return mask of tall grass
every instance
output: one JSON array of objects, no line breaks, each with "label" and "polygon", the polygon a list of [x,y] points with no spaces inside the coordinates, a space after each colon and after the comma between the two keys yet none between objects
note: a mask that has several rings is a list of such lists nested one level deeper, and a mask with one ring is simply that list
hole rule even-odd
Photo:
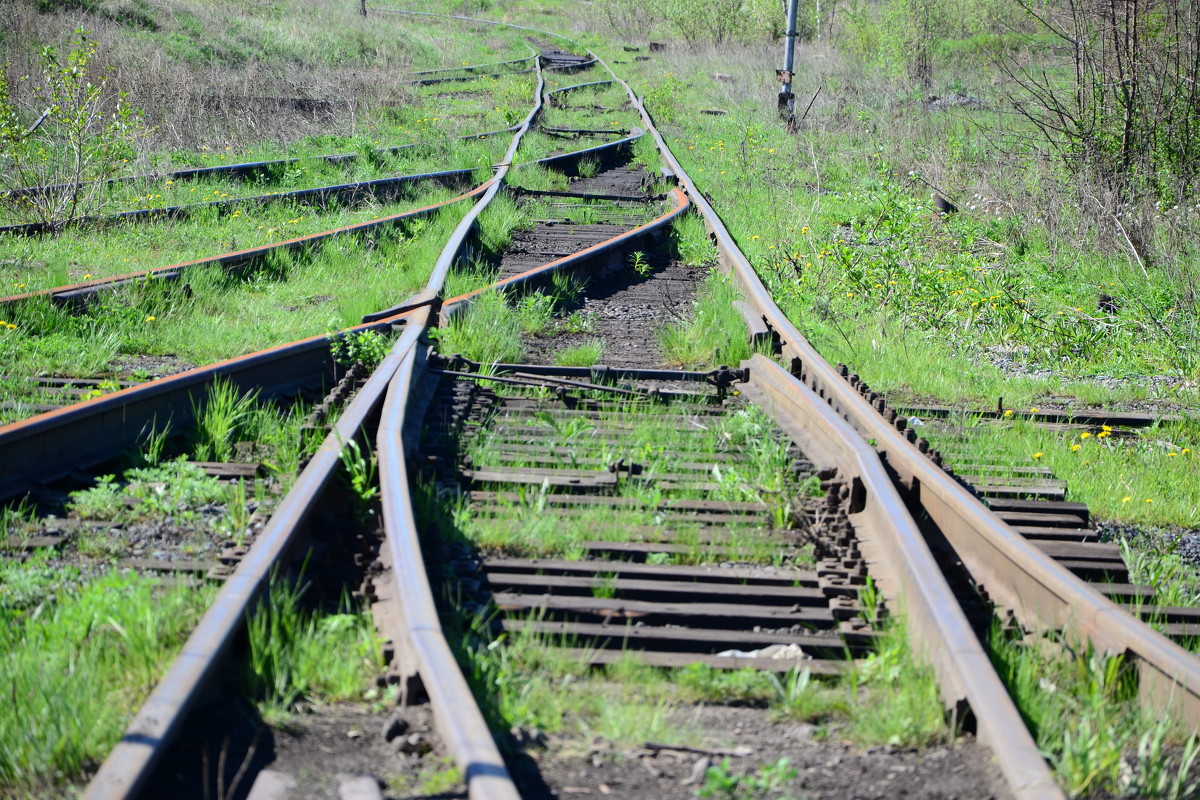
[{"label": "tall grass", "polygon": [[15,797],[81,777],[86,765],[99,762],[120,737],[132,713],[160,677],[213,593],[210,587],[164,588],[152,580],[132,575],[110,575],[76,587],[69,583],[56,588],[56,598],[37,605],[37,612],[7,618],[0,628],[0,682],[7,698],[0,712],[0,794]]}]

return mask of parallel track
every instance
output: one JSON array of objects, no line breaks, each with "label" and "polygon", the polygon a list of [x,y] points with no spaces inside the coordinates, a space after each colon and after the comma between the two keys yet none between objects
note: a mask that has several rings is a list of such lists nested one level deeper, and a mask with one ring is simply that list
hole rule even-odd
[{"label": "parallel track", "polygon": [[[692,206],[702,215],[724,265],[746,296],[751,335],[777,340],[784,365],[760,355],[743,364],[735,379],[740,394],[773,417],[778,436],[791,440],[799,468],[823,475],[831,497],[829,541],[844,549],[840,570],[829,564],[812,575],[787,573],[789,609],[817,600],[827,604],[830,622],[859,616],[853,599],[860,566],[878,582],[890,607],[906,609],[905,620],[937,675],[947,707],[965,701],[974,713],[980,740],[991,747],[1015,797],[1062,797],[908,509],[923,511],[992,600],[1014,611],[1022,624],[1089,640],[1099,649],[1134,654],[1147,702],[1171,708],[1192,723],[1200,722],[1200,661],[1136,620],[1019,534],[915,446],[916,438],[858,383],[823,360],[777,307],[715,212],[673,156],[633,91],[608,70],[625,89],[681,189],[674,192],[672,211],[630,232],[489,286],[511,292],[532,288],[557,269],[603,269],[609,258]],[[375,412],[381,414],[377,434],[387,553],[386,576],[400,613],[392,638],[406,674],[418,677],[430,697],[443,739],[459,764],[473,798],[516,798],[517,792],[442,634],[414,515],[410,477],[431,451],[421,445],[420,430],[429,413],[451,427],[484,420],[477,414],[486,406],[519,419],[536,408],[509,390],[478,391],[470,374],[477,366],[436,360],[420,340],[426,329],[464,311],[481,290],[443,301],[442,288],[481,209],[500,191],[521,137],[537,115],[543,93],[539,70],[538,104],[520,127],[494,179],[471,193],[480,200],[447,243],[423,293],[366,324],[382,328],[400,326],[401,335],[385,361],[358,392],[329,436],[186,645],[183,655],[152,695],[88,789],[88,798],[126,797],[136,793],[204,680],[211,675],[269,571],[295,539],[333,473],[341,448]],[[170,378],[182,394],[139,386],[0,430],[0,452],[13,464],[34,464],[33,448],[50,448],[48,476],[76,445],[109,425],[124,429],[93,446],[92,461],[130,441],[128,413],[139,420],[180,407],[190,391],[218,374],[242,375],[246,386],[263,380],[258,368],[288,371],[312,381],[325,350],[312,339],[242,359]],[[510,609],[547,607],[523,598],[528,588],[579,595],[599,579],[614,581],[614,591],[645,594],[649,614],[657,596],[681,593],[679,581],[703,577],[680,570],[653,570],[607,561],[587,575],[574,564],[491,559],[481,569],[492,589]],[[604,468],[565,473],[527,463],[550,455],[535,449],[517,457],[519,469],[483,471],[442,459],[432,466],[441,478],[479,487],[542,481],[585,490],[563,506],[612,487],[600,454],[589,456]],[[664,631],[644,634],[647,653],[652,663],[742,665],[755,658],[700,652],[694,638]],[[557,403],[535,407],[544,414],[580,413],[578,390],[607,391],[579,376],[513,364],[505,368],[520,385],[554,384],[562,388]],[[559,604],[562,617],[542,622],[546,630],[603,640],[573,600]],[[786,644],[722,622],[720,638],[733,645]],[[712,465],[701,459],[700,467],[665,480],[694,491],[708,491],[698,473]],[[712,399],[692,393],[681,412],[663,421],[684,425]],[[871,637],[860,625],[842,640],[856,649]],[[771,577],[746,573],[761,594],[773,594]],[[640,381],[685,379],[631,373],[635,395]],[[700,504],[683,510],[699,519],[716,509]],[[817,671],[837,671],[835,660],[811,662]],[[744,600],[745,592],[727,587],[708,590]],[[814,636],[787,642],[820,651]],[[560,578],[545,583],[535,575],[548,569]],[[282,357],[305,362],[301,367],[279,367]],[[712,619],[729,619],[728,609],[712,609]],[[725,505],[721,513],[762,511]],[[529,624],[514,617],[501,622],[514,628]],[[18,491],[20,482],[11,480],[0,489]]]}]

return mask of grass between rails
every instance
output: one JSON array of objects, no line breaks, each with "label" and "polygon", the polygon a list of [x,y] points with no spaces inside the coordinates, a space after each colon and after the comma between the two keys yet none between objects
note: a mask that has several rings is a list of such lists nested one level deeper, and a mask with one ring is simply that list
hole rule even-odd
[{"label": "grass between rails", "polygon": [[215,208],[199,209],[186,219],[120,224],[105,228],[72,231],[53,237],[0,236],[0,255],[5,256],[0,278],[10,295],[165,266],[245,249],[268,246],[287,240],[363,222],[422,207],[456,196],[459,192],[424,181],[407,188],[404,199],[387,203],[362,203],[350,208],[334,205],[327,209],[291,202],[243,207],[225,213]]},{"label": "grass between rails", "polygon": [[239,276],[212,265],[188,270],[180,282],[147,281],[103,296],[84,314],[71,314],[40,298],[6,311],[9,323],[17,327],[0,334],[0,355],[12,374],[102,375],[121,369],[113,363],[125,354],[170,355],[195,363],[207,363],[356,324],[362,315],[393,305],[422,288],[445,239],[469,206],[461,202],[443,209],[431,218],[373,231],[366,237],[339,237],[308,251],[272,256],[266,265]]},{"label": "grass between rails", "polygon": [[1071,797],[1110,797],[1181,798],[1194,796],[1200,781],[1193,779],[1196,758],[1200,753],[1200,739],[1194,732],[1189,736],[1177,723],[1142,706],[1137,699],[1136,667],[1119,656],[1097,653],[1088,648],[1072,648],[1066,643],[1020,642],[994,630],[987,641],[993,661],[1040,747],[1056,770],[1060,782]]},{"label": "grass between rails", "polygon": [[[5,602],[5,624],[0,627],[0,678],[12,691],[0,717],[0,793],[9,796],[52,796],[52,788],[81,777],[86,769],[99,762],[121,735],[141,699],[155,684],[213,594],[210,588],[159,587],[157,580],[131,575],[111,575],[76,586],[69,579],[58,582],[54,599],[17,609]],[[42,568],[44,563],[35,558],[24,564],[0,562],[6,578]]]},{"label": "grass between rails", "polygon": [[671,670],[645,666],[631,650],[623,661],[599,669],[589,666],[555,648],[553,641],[520,631],[493,637],[485,624],[479,622],[448,634],[469,680],[503,747],[512,745],[503,734],[517,727],[550,733],[556,740],[593,742],[598,738],[610,742],[620,751],[635,750],[649,741],[697,745],[733,746],[734,742],[714,740],[712,732],[697,726],[698,709],[711,704],[747,705],[764,708],[776,719],[789,718],[817,725],[817,739],[836,736],[860,743],[919,747],[950,741],[956,735],[944,716],[931,671],[913,658],[900,622],[889,625],[879,639],[879,648],[838,679],[819,680],[801,666],[789,673],[777,674],[751,670],[723,671],[700,665]]},{"label": "grass between rails", "polygon": [[345,597],[334,612],[311,608],[303,599],[308,585],[295,581],[272,579],[270,587],[254,614],[248,620],[249,653],[245,673],[246,692],[256,701],[265,721],[274,725],[285,724],[300,705],[362,700],[374,697],[373,682],[385,667],[380,639],[376,633],[369,611],[355,607]]},{"label": "grass between rails", "polygon": [[[762,531],[793,528],[793,502],[814,491],[813,485],[792,475],[787,443],[774,434],[773,425],[755,408],[746,408],[718,417],[700,413],[685,427],[647,407],[617,405],[595,417],[560,417],[548,411],[520,424],[496,424],[471,440],[466,451],[475,468],[506,465],[546,466],[535,457],[507,452],[507,443],[534,444],[555,455],[560,466],[601,472],[621,460],[641,466],[640,475],[620,478],[612,494],[637,501],[632,508],[582,506],[558,512],[548,512],[546,487],[511,486],[517,499],[501,502],[501,507],[481,514],[469,505],[457,505],[444,521],[454,529],[446,532],[482,548],[498,548],[527,555],[557,555],[579,559],[581,542],[588,539],[623,541],[640,535],[656,542],[655,530],[669,540],[692,546],[680,558],[691,564],[707,559],[714,546],[702,543],[699,526],[685,519],[669,520],[673,500],[708,499],[761,503],[762,515],[741,525],[730,522],[728,548],[740,551],[746,559],[773,563],[779,560],[774,543],[762,542]],[[716,463],[707,474],[696,476],[688,462]],[[736,454],[745,460],[723,462],[720,454]],[[688,480],[710,484],[701,488],[691,488]]]},{"label": "grass between rails", "polygon": [[[985,423],[971,416],[960,421],[968,427],[969,458],[1019,466],[1048,466],[1057,478],[1067,481],[1072,499],[1086,503],[1095,517],[1133,523],[1199,525],[1200,515],[1193,498],[1200,469],[1194,449],[1200,438],[1195,422],[1163,423],[1128,436],[1103,430],[1096,434],[1086,430],[1052,431],[1021,417],[1017,409],[1011,421]],[[931,425],[929,438],[936,445],[950,442]]]}]

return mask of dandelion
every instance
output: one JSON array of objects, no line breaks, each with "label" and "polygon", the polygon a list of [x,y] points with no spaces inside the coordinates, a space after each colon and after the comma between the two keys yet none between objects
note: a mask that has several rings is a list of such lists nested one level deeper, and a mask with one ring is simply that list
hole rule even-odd
[{"label": "dandelion", "polygon": [[1169,452],[1171,453],[1167,453],[1168,457],[1173,458],[1175,457],[1179,454],[1175,452]]},{"label": "dandelion", "polygon": [[1106,425],[1102,425],[1101,428],[1103,432],[1111,433],[1112,432],[1112,428],[1110,426]]},{"label": "dandelion", "polygon": [[1029,409],[1029,413],[1034,414],[1038,413],[1039,409],[1035,407],[1036,408],[1031,408]]},{"label": "dandelion", "polygon": [[1006,418],[1010,418],[1014,415],[1014,410],[1012,409],[1007,409],[1006,411],[1005,409],[1003,416]]},{"label": "dandelion", "polygon": [[15,330],[17,329],[17,325],[11,323],[7,323],[5,327],[9,330]]},{"label": "dandelion", "polygon": [[85,274],[83,277],[85,280],[90,279],[93,277],[92,274],[88,273],[89,274]]},{"label": "dandelion", "polygon": [[1097,439],[1103,439],[1111,436],[1111,431],[1102,431],[1097,434]]},{"label": "dandelion", "polygon": [[1045,453],[1039,451],[1031,455],[1035,459],[1040,459],[1044,454]]},{"label": "dandelion", "polygon": [[760,236],[758,235],[754,235],[750,238],[752,238],[752,240],[756,240],[760,238]]},{"label": "dandelion", "polygon": [[152,322],[156,320],[156,317],[152,315],[145,317],[145,322]]},{"label": "dandelion", "polygon": [[1121,499],[1122,504],[1127,503],[1131,501],[1131,497],[1130,496],[1126,496]]},{"label": "dandelion", "polygon": [[1153,500],[1149,498],[1145,498],[1145,503],[1149,503],[1148,504],[1153,502]]},{"label": "dandelion", "polygon": [[1072,444],[1070,448],[1072,452],[1076,452],[1080,450],[1081,446],[1081,445],[1077,444]]},{"label": "dandelion", "polygon": [[1185,448],[1181,451],[1182,455],[1189,455],[1191,452],[1190,448]]},{"label": "dandelion", "polygon": [[1091,434],[1091,433],[1086,431],[1082,433],[1081,432],[1080,437],[1081,439],[1085,439],[1090,438]]}]

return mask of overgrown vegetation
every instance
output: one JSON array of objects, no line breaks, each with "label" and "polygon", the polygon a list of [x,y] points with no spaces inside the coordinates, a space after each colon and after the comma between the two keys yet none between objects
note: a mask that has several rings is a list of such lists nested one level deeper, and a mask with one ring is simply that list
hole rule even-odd
[{"label": "overgrown vegetation", "polygon": [[[0,716],[0,793],[10,796],[38,795],[82,776],[85,769],[103,759],[122,734],[139,701],[153,687],[212,595],[211,588],[160,587],[155,580],[132,575],[113,575],[79,583],[67,573],[59,572],[53,582],[54,599],[37,592],[4,590],[0,608],[0,652],[0,681],[11,690]],[[23,564],[0,562],[4,587],[32,585],[45,566],[37,557]]]}]

